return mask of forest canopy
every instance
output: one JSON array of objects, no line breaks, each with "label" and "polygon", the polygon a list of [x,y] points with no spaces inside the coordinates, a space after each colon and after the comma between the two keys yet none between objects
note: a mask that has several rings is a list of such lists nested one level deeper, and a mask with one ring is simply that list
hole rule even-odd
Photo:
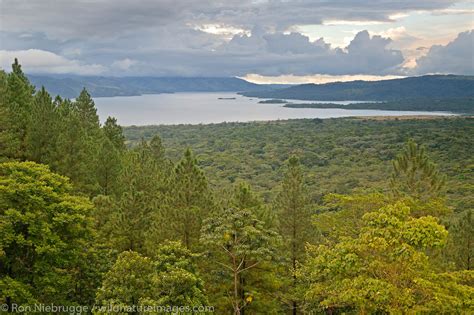
[{"label": "forest canopy", "polygon": [[16,59],[10,73],[0,71],[0,302],[12,310],[13,305],[47,304],[95,307],[94,313],[108,313],[96,307],[113,305],[125,313],[138,313],[129,307],[161,306],[173,310],[188,307],[180,313],[286,314],[436,313],[465,314],[474,312],[474,284],[473,259],[474,125],[471,117],[459,117],[423,120],[318,119],[252,123],[134,127],[122,128],[113,116],[100,123],[93,99],[85,88],[74,100],[51,96],[45,88],[34,89]]}]

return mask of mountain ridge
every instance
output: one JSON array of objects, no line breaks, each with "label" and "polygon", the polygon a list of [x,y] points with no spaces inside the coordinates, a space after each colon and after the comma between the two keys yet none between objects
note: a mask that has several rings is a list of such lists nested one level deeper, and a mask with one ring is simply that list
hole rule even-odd
[{"label": "mountain ridge", "polygon": [[474,76],[446,75],[424,75],[426,76],[409,77],[405,78],[375,81],[364,81],[360,80],[345,82],[334,82],[321,84],[307,83],[277,90],[257,91],[247,91],[240,94],[250,97],[281,99],[287,99],[329,101],[345,101],[349,100],[358,101],[390,101],[406,99],[415,99],[419,98],[426,99],[434,98],[439,99],[449,98],[470,97],[474,97]]},{"label": "mountain ridge", "polygon": [[43,86],[54,95],[59,95],[66,98],[72,98],[77,97],[82,89],[86,88],[93,97],[130,96],[136,96],[146,94],[173,93],[178,92],[236,92],[265,90],[288,87],[290,85],[260,85],[235,77],[153,77],[149,76],[143,77],[116,77],[94,76],[56,75],[28,75],[30,82],[37,88]]}]

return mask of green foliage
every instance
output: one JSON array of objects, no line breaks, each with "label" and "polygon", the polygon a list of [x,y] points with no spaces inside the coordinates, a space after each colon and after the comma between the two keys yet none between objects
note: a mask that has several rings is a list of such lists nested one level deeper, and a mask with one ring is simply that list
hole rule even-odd
[{"label": "green foliage", "polygon": [[407,111],[440,111],[464,113],[472,113],[474,109],[474,97],[462,97],[456,96],[452,98],[434,99],[430,97],[428,98],[420,98],[396,100],[381,102],[377,102],[363,103],[365,102],[347,104],[345,105],[330,103],[289,103],[285,101],[282,103],[288,103],[284,105],[284,107],[293,108],[331,108],[354,109],[367,109],[384,110]]},{"label": "green foliage", "polygon": [[116,118],[112,117],[108,117],[102,128],[104,133],[105,137],[108,138],[113,145],[117,150],[121,151],[125,150],[125,138],[123,134],[123,130],[121,126],[117,124],[117,122]]},{"label": "green foliage", "polygon": [[288,161],[288,167],[283,180],[280,193],[277,196],[274,208],[278,214],[279,224],[279,232],[283,239],[283,256],[287,259],[286,268],[287,272],[286,277],[288,291],[287,293],[288,307],[295,312],[299,308],[295,297],[293,293],[297,279],[296,273],[298,265],[304,258],[306,243],[312,240],[313,232],[314,228],[311,225],[311,220],[310,201],[308,198],[307,188],[304,182],[303,173],[298,157],[292,156]]},{"label": "green foliage", "polygon": [[256,218],[256,217],[251,211],[246,209],[226,208],[205,221],[203,226],[201,240],[209,251],[210,258],[214,262],[220,276],[219,280],[228,283],[226,290],[220,293],[226,297],[228,294],[227,308],[231,307],[235,314],[241,314],[242,310],[250,307],[255,295],[252,290],[248,290],[246,296],[241,296],[241,278],[238,276],[248,274],[254,269],[268,261],[272,260],[275,254],[279,239],[277,233],[264,227],[264,223]]},{"label": "green foliage", "polygon": [[389,203],[390,199],[385,195],[378,193],[373,193],[369,194],[355,194],[351,195],[329,194],[324,197],[323,202],[323,206],[319,207],[317,214],[313,216],[313,224],[317,231],[320,241],[333,243],[338,241],[344,237],[356,237],[364,223],[362,219],[363,215],[368,212],[374,211]]},{"label": "green foliage", "polygon": [[424,147],[420,147],[411,139],[407,144],[402,153],[397,156],[393,163],[393,172],[391,180],[391,188],[393,193],[399,197],[409,196],[422,201],[426,201],[433,198],[439,197],[445,183],[445,179],[434,164],[428,157]]},{"label": "green foliage", "polygon": [[[473,167],[472,118],[459,118],[419,121],[347,119],[222,124],[191,126],[126,127],[127,149],[122,128],[110,116],[101,128],[93,100],[85,89],[74,102],[57,96],[53,101],[44,88],[35,93],[16,60],[10,74],[0,71],[0,161],[29,159],[46,164],[11,162],[0,164],[0,303],[33,303],[121,305],[205,305],[208,295],[217,312],[272,314],[293,311],[340,313],[470,313],[473,307],[472,243]],[[411,142],[397,155],[407,138],[416,139],[423,147]],[[448,226],[450,235],[433,215],[441,215],[442,222]],[[438,162],[439,170],[427,156],[427,151]],[[87,198],[75,194],[93,196],[94,208]],[[393,157],[393,177],[388,181]],[[165,240],[181,240],[182,244]]]},{"label": "green foliage", "polygon": [[7,76],[7,88],[2,90],[2,94],[0,98],[6,107],[6,113],[8,116],[9,125],[8,138],[8,144],[4,153],[8,158],[25,159],[26,155],[26,133],[27,127],[30,122],[30,112],[33,101],[34,87],[30,83],[25,75],[22,71],[17,59],[16,58],[12,66],[12,70]]},{"label": "green foliage", "polygon": [[349,194],[371,192],[390,193],[389,179],[392,168],[391,161],[399,153],[410,138],[424,146],[432,159],[436,162],[441,173],[447,175],[445,189],[447,205],[451,207],[457,212],[474,207],[474,146],[473,142],[474,124],[471,118],[456,117],[452,118],[420,119],[374,119],[352,118],[241,123],[228,123],[204,125],[156,126],[130,127],[124,128],[124,134],[131,143],[136,143],[142,137],[149,139],[159,133],[167,150],[167,156],[174,161],[178,161],[186,148],[190,147],[199,159],[199,165],[205,173],[212,188],[228,187],[236,182],[246,181],[262,196],[267,203],[274,199],[283,176],[281,170],[290,154],[296,154],[300,159],[305,175],[309,198],[314,202],[321,203],[324,196],[330,193]]},{"label": "green foliage", "polygon": [[10,118],[11,114],[6,98],[7,88],[8,88],[7,75],[3,70],[0,70],[0,163],[7,158],[9,152],[12,148],[12,136],[11,132],[12,128],[12,122]]},{"label": "green foliage", "polygon": [[118,190],[118,180],[122,166],[122,153],[113,143],[109,138],[103,137],[101,142],[99,151],[98,156],[98,161],[97,170],[96,174],[98,183],[100,185],[102,194],[106,195],[115,194]]},{"label": "green foliage", "polygon": [[474,210],[467,210],[462,213],[454,220],[454,224],[449,228],[450,236],[448,243],[447,254],[450,260],[454,262],[456,269],[463,270],[473,270],[474,260]]},{"label": "green foliage", "polygon": [[71,186],[66,178],[49,171],[48,167],[31,162],[7,162],[0,165],[0,281],[0,287],[8,287],[7,294],[0,297],[2,303],[24,303],[33,300],[44,303],[69,303],[76,300],[73,270],[78,268],[80,261],[84,259],[85,251],[92,242],[92,222],[90,216],[92,205],[88,200],[71,194]]},{"label": "green foliage", "polygon": [[105,306],[109,305],[113,305],[125,307],[139,304],[142,299],[151,298],[151,292],[153,288],[153,284],[150,280],[154,270],[152,261],[149,257],[144,257],[137,253],[132,251],[125,251],[118,256],[117,260],[110,270],[105,275],[102,285],[97,292],[97,304]]},{"label": "green foliage", "polygon": [[186,150],[183,158],[176,166],[170,179],[168,201],[163,212],[162,221],[162,226],[166,226],[168,230],[164,237],[173,240],[181,240],[187,249],[194,248],[197,244],[202,222],[207,213],[213,209],[213,201],[211,193],[208,186],[207,180],[203,173],[197,165],[197,161],[190,150]]},{"label": "green foliage", "polygon": [[157,248],[153,259],[141,255],[132,251],[127,251],[120,254],[112,268],[105,276],[101,287],[97,293],[97,305],[125,307],[134,305],[141,306],[194,306],[207,305],[207,300],[203,290],[203,284],[197,272],[195,264],[192,262],[193,254],[178,243],[168,243]]},{"label": "green foliage", "polygon": [[58,136],[58,130],[57,126],[58,120],[56,108],[48,92],[42,87],[36,94],[31,106],[31,115],[33,119],[31,119],[27,127],[26,134],[26,155],[29,160],[41,163],[48,164],[52,162],[54,153],[56,149],[56,145]]},{"label": "green foliage", "polygon": [[325,245],[313,246],[309,248],[309,257],[301,273],[307,287],[304,297],[309,308],[336,312],[341,311],[357,313],[393,313],[438,311],[444,313],[473,310],[472,300],[474,289],[457,281],[448,275],[438,274],[431,264],[424,250],[444,245],[448,234],[444,227],[433,217],[428,216],[416,218],[410,216],[410,209],[402,203],[397,203],[363,215],[364,225],[356,238],[344,238],[332,247]]}]

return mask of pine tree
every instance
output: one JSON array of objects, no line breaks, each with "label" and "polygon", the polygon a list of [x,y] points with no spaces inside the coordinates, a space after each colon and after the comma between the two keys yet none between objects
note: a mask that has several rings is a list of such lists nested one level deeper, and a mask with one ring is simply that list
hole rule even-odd
[{"label": "pine tree", "polygon": [[440,196],[445,183],[445,177],[439,171],[435,164],[429,158],[424,147],[417,145],[413,140],[409,140],[402,153],[398,155],[392,163],[393,169],[390,183],[393,194],[398,197],[411,197],[422,201],[426,201]]},{"label": "pine tree", "polygon": [[97,134],[100,127],[99,116],[98,118],[96,107],[95,109],[95,104],[92,98],[85,88],[81,92],[77,99],[75,100],[74,105],[79,117],[80,124],[85,131],[86,131],[88,135],[93,136],[95,132]]},{"label": "pine tree", "polygon": [[110,141],[116,149],[120,151],[124,151],[125,149],[125,138],[123,134],[123,130],[121,126],[117,124],[117,119],[113,117],[108,117],[102,128],[104,134]]},{"label": "pine tree", "polygon": [[121,170],[122,164],[122,151],[119,151],[116,147],[108,137],[103,137],[98,155],[98,159],[97,172],[96,174],[98,182],[101,188],[101,193],[105,195],[112,195],[118,193],[118,183],[117,181]]},{"label": "pine tree", "polygon": [[117,196],[119,196],[116,203],[117,211],[113,212],[107,224],[108,228],[111,232],[111,241],[116,249],[120,251],[127,250],[131,250],[143,253],[145,252],[145,244],[149,239],[149,235],[153,225],[153,221],[163,198],[160,193],[160,189],[163,183],[159,166],[154,158],[147,142],[142,141],[140,145],[124,155],[122,167],[118,179]]},{"label": "pine tree", "polygon": [[48,92],[47,92],[43,86],[36,94],[32,105],[31,112],[32,118],[27,127],[26,142],[26,155],[28,159],[39,163],[50,164],[52,161],[52,156],[56,149],[55,147],[57,142],[58,132],[57,124],[59,120],[55,106]]},{"label": "pine tree", "polygon": [[[272,312],[280,312],[280,304],[274,293],[281,289],[279,279],[275,276],[278,272],[280,265],[276,261],[270,262],[262,262],[258,267],[238,275],[239,281],[239,293],[242,301],[250,294],[255,297],[249,308],[249,313]],[[242,182],[235,187],[229,206],[235,209],[250,211],[256,218],[262,222],[265,229],[271,230],[275,228],[276,219],[271,208],[266,206],[261,199],[258,194],[254,192],[248,183]],[[246,268],[249,262],[245,259],[242,264],[242,268]],[[241,315],[245,314],[247,308],[242,308]]]},{"label": "pine tree", "polygon": [[292,313],[296,315],[298,308],[298,304],[294,297],[291,298],[292,292],[296,286],[297,279],[296,275],[298,263],[303,261],[305,250],[305,244],[310,241],[313,228],[311,224],[310,200],[308,198],[308,192],[303,177],[303,173],[298,158],[293,156],[288,161],[288,169],[286,173],[274,206],[279,218],[279,229],[283,239],[284,251],[289,261],[288,271],[292,274],[287,276],[291,279],[291,288],[289,293],[291,300],[291,305]]},{"label": "pine tree", "polygon": [[6,96],[8,87],[7,74],[2,70],[0,70],[0,163],[7,159],[10,154],[9,153],[13,146],[13,142],[11,130],[12,130],[12,121],[11,116],[10,109],[8,105]]},{"label": "pine tree", "polygon": [[8,108],[9,118],[11,123],[7,157],[25,160],[26,156],[26,131],[31,118],[31,108],[33,101],[33,97],[35,90],[34,86],[32,86],[23,71],[16,57],[12,67],[12,72],[9,73],[7,79],[7,90],[5,96],[5,103]]},{"label": "pine tree", "polygon": [[95,183],[95,174],[91,174],[95,169],[95,163],[92,167],[91,162],[95,160],[96,152],[91,152],[88,139],[81,127],[81,123],[73,103],[67,99],[62,101],[58,109],[59,120],[58,123],[58,129],[59,133],[53,160],[53,169],[59,173],[68,176],[74,184],[75,189],[81,192],[89,193],[96,190]]},{"label": "pine tree", "polygon": [[202,221],[207,214],[213,207],[213,203],[211,193],[208,186],[207,180],[203,173],[198,167],[196,158],[192,154],[191,150],[187,149],[182,160],[176,166],[170,182],[170,190],[168,202],[164,214],[162,218],[167,226],[171,234],[168,238],[174,240],[181,240],[186,248],[190,249],[197,245],[199,237]]},{"label": "pine tree", "polygon": [[59,116],[58,127],[59,133],[56,152],[54,153],[53,168],[60,173],[70,177],[78,191],[93,195],[100,191],[100,187],[97,176],[100,166],[98,162],[101,144],[103,144],[103,134],[100,128],[99,118],[96,113],[94,102],[85,89],[75,101],[56,99],[54,103],[58,104],[57,111]]},{"label": "pine tree", "polygon": [[100,148],[98,154],[97,177],[98,182],[101,188],[101,193],[107,195],[117,193],[118,187],[117,181],[121,168],[123,155],[125,152],[125,139],[122,128],[113,117],[108,117],[103,127],[102,128],[103,136],[100,142]]}]

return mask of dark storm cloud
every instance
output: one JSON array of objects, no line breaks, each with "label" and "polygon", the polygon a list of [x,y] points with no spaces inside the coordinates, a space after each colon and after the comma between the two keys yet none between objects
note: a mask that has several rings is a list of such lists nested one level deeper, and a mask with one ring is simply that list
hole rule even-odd
[{"label": "dark storm cloud", "polygon": [[293,1],[275,0],[264,1],[260,0],[195,1],[183,0],[143,0],[139,1],[119,0],[99,0],[95,1],[85,0],[68,1],[46,0],[2,0],[0,14],[2,22],[1,26],[3,30],[14,31],[43,31],[51,37],[77,37],[110,36],[147,29],[152,29],[174,25],[183,25],[187,23],[223,23],[249,28],[259,25],[284,30],[290,26],[298,24],[319,24],[325,19],[388,21],[393,14],[415,10],[430,10],[446,8],[457,1],[451,0],[437,0],[423,1],[401,0],[397,1],[387,0],[372,1],[360,0],[297,0]]},{"label": "dark storm cloud", "polygon": [[[348,20],[389,21],[391,15],[416,10],[431,10],[448,8],[455,0],[435,0],[425,1],[299,0],[292,1],[268,0],[189,1],[181,0],[139,1],[111,0],[43,1],[0,0],[0,57],[3,68],[12,61],[8,59],[18,51],[26,58],[25,69],[32,72],[63,72],[68,71],[120,75],[242,75],[250,73],[269,75],[291,74],[302,75],[318,73],[325,74],[382,74],[399,73],[403,58],[400,51],[387,48],[390,39],[377,36],[372,37],[366,32],[360,32],[346,49],[334,48],[322,39],[310,41],[308,37],[296,32],[287,33],[294,25],[320,24],[325,20]],[[203,25],[214,25],[217,31],[203,31]],[[228,37],[229,30],[244,33]],[[48,58],[54,61],[54,67],[47,67]]]}]

